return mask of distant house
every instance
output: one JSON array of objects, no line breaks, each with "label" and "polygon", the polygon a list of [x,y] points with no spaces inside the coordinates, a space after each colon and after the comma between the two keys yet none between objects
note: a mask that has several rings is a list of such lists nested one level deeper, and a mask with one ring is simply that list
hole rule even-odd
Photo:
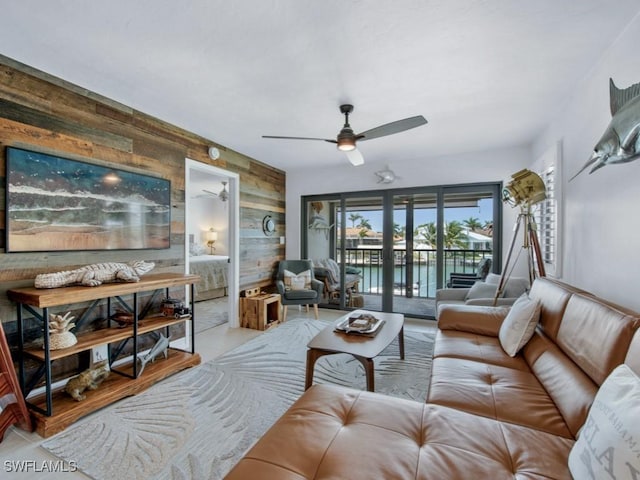
[{"label": "distant house", "polygon": [[492,245],[493,241],[492,237],[486,235],[478,232],[477,231],[465,230],[463,235],[466,239],[467,243],[467,249],[474,250],[492,250]]}]

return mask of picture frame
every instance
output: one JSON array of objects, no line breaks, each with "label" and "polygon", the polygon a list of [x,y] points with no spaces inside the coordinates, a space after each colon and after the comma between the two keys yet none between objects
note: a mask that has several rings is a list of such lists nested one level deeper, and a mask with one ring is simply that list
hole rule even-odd
[{"label": "picture frame", "polygon": [[160,249],[170,249],[171,203],[171,182],[165,179],[44,153],[13,147],[6,147],[6,228],[6,252]]}]

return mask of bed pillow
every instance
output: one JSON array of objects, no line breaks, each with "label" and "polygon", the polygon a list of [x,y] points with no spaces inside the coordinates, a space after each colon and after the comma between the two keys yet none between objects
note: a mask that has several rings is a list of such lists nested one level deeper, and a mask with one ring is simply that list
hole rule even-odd
[{"label": "bed pillow", "polygon": [[497,285],[492,284],[488,284],[481,281],[477,281],[472,285],[467,294],[464,300],[468,300],[482,298],[494,298],[496,293]]},{"label": "bed pillow", "polygon": [[531,300],[527,294],[523,294],[513,304],[503,322],[499,331],[499,340],[503,349],[509,356],[514,357],[518,352],[531,338],[539,320],[541,307],[538,300]]},{"label": "bed pillow", "polygon": [[311,270],[306,270],[297,274],[287,270],[284,270],[284,281],[285,287],[291,290],[302,290],[311,288]]},{"label": "bed pillow", "polygon": [[610,374],[599,389],[577,440],[570,452],[568,462],[569,469],[574,479],[605,478],[631,479],[640,477],[640,457],[637,442],[640,437],[640,379],[627,365],[621,364]]},{"label": "bed pillow", "polygon": [[206,247],[202,245],[194,243],[189,244],[189,250],[190,256],[198,256],[202,255],[206,253]]}]

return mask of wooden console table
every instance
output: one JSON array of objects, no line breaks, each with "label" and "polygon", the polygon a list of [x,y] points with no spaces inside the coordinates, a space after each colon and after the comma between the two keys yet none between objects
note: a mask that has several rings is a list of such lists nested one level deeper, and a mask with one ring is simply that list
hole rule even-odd
[{"label": "wooden console table", "polygon": [[[194,283],[200,279],[197,275],[167,274],[147,274],[138,283],[111,283],[93,287],[76,286],[51,289],[38,289],[31,287],[9,290],[8,297],[17,303],[17,322],[19,342],[19,378],[22,391],[26,398],[40,378],[45,377],[45,394],[26,400],[36,423],[36,431],[44,438],[59,432],[81,417],[125,397],[138,393],[171,374],[200,363],[200,357],[194,350]],[[86,399],[80,402],[75,401],[60,389],[54,392],[52,386],[51,363],[57,359],[80,353],[102,345],[107,345],[110,351],[111,344],[121,342],[122,348],[129,339],[133,339],[133,351],[131,359],[124,365],[119,365],[97,390],[85,391]],[[122,305],[130,309],[133,315],[133,324],[124,328],[115,326],[77,335],[78,343],[68,348],[51,351],[49,343],[49,308],[84,302],[95,302],[87,309],[88,313],[101,301],[107,299],[108,318],[111,314],[111,302],[114,298]],[[167,360],[161,357],[146,366],[144,375],[140,376],[137,361],[139,335],[158,330],[168,327],[191,320],[191,351],[170,348]],[[191,289],[191,316],[177,318],[160,315],[146,316],[146,312],[139,312],[138,293],[164,290],[169,298],[169,288],[188,285]],[[43,348],[25,348],[23,314],[26,309],[43,323]],[[27,385],[24,361],[27,356],[41,363],[41,367]],[[132,294],[131,306],[127,305],[121,297]],[[76,322],[77,326],[84,318]]]}]

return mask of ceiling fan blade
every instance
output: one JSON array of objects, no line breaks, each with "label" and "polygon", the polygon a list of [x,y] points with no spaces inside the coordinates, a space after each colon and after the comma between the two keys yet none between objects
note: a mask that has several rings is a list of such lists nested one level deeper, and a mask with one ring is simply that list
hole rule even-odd
[{"label": "ceiling fan blade", "polygon": [[345,151],[345,153],[349,161],[350,161],[353,166],[358,166],[364,164],[364,159],[361,153],[358,149],[353,149],[355,150]]},{"label": "ceiling fan blade", "polygon": [[398,133],[423,125],[427,123],[427,121],[422,115],[407,118],[379,126],[361,133],[356,136],[358,141],[363,141],[381,137]]},{"label": "ceiling fan blade", "polygon": [[321,138],[307,137],[297,137],[281,136],[277,136],[263,135],[262,138],[280,139],[297,140],[314,140],[323,141],[336,144],[338,142],[335,140]]},{"label": "ceiling fan blade", "polygon": [[218,196],[218,194],[212,191],[204,189],[202,189],[202,191],[210,195],[217,196]]}]

